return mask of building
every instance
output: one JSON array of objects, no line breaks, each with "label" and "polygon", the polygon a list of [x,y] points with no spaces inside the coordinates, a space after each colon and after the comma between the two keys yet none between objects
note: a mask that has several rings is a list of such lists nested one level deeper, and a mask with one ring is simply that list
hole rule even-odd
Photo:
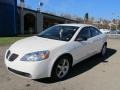
[{"label": "building", "polygon": [[[38,33],[47,28],[51,26],[56,24],[71,23],[78,23],[76,22],[78,21],[69,19],[62,17],[46,13],[33,10],[26,8],[23,9],[23,11],[22,8],[18,7],[18,16],[17,14],[18,18],[19,19],[17,19],[19,23],[18,26],[19,34],[34,34]],[[22,21],[20,17],[21,9],[22,11],[23,16],[22,14],[23,19],[22,17],[23,20]],[[21,22],[21,26],[20,24]]]},{"label": "building", "polygon": [[36,10],[32,10],[27,8],[23,8],[17,7],[17,0],[0,0],[0,36],[11,36],[23,34],[36,34],[49,27],[56,24],[71,23],[75,23],[78,21],[73,20],[58,16],[50,14],[43,12],[38,11]]},{"label": "building", "polygon": [[0,36],[17,35],[15,34],[17,34],[16,29],[16,13],[17,1],[15,0],[0,0]]}]

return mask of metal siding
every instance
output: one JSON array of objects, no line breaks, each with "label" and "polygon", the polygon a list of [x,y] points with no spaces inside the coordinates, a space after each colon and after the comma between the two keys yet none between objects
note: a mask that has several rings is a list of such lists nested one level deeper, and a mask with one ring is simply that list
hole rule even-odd
[{"label": "metal siding", "polygon": [[17,4],[16,6],[17,2],[16,0],[0,0],[0,36],[5,36],[16,35],[16,12]]}]

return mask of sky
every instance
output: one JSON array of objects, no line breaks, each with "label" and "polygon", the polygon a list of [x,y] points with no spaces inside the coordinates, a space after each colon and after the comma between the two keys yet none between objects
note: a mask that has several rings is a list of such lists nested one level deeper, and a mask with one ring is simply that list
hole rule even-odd
[{"label": "sky", "polygon": [[[90,18],[91,17],[94,17],[95,19],[99,19],[101,18],[110,20],[115,19],[119,19],[120,13],[120,0],[25,0],[25,4],[27,8],[28,7],[36,10],[36,8],[40,5],[37,3],[41,2],[45,3],[44,4],[42,8],[43,13],[44,12],[48,12],[47,11],[56,13],[57,15],[64,14],[69,14],[73,16],[75,16],[84,17],[85,13],[89,13]],[[18,0],[18,2],[19,4],[19,0]]]}]

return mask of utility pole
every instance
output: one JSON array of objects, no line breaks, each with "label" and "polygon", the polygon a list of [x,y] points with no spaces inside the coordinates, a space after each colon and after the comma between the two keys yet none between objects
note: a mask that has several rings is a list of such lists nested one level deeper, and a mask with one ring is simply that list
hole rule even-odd
[{"label": "utility pole", "polygon": [[117,29],[118,31],[119,21],[120,16],[116,16],[118,15],[116,13],[112,13],[113,17],[117,18],[115,20],[116,31]]},{"label": "utility pole", "polygon": [[41,12],[41,9],[44,4],[42,3],[44,2],[39,2],[39,5],[37,9],[38,12]]},{"label": "utility pole", "polygon": [[43,5],[43,2],[39,1],[37,11],[37,20],[36,25],[37,33],[40,33],[43,29],[43,14],[41,13],[41,9]]},{"label": "utility pole", "polygon": [[116,25],[116,30],[118,30],[119,22],[119,16],[117,16]]},{"label": "utility pole", "polygon": [[88,23],[89,18],[89,14],[87,13],[85,13],[84,20],[84,24],[87,23]]},{"label": "utility pole", "polygon": [[20,0],[20,18],[21,24],[20,22],[21,26],[21,34],[24,34],[24,12],[23,14],[24,6],[24,0]]}]

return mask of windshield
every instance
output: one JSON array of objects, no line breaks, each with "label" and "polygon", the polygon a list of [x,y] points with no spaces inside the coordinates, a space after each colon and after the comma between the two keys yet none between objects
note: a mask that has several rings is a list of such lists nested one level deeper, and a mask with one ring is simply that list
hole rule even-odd
[{"label": "windshield", "polygon": [[75,33],[78,29],[80,27],[70,26],[54,26],[52,27],[51,27],[47,29],[39,34],[37,35],[40,37],[52,39],[58,40],[67,41],[71,40],[71,39]]}]

